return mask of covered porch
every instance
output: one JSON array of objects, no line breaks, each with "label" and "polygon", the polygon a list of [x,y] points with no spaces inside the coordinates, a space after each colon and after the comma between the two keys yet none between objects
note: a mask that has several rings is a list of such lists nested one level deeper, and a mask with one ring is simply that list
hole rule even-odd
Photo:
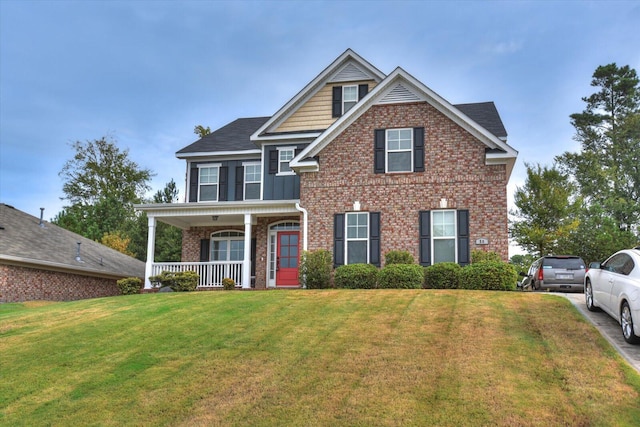
[{"label": "covered porch", "polygon": [[[194,271],[199,275],[199,290],[222,288],[222,278],[230,278],[234,280],[238,288],[247,289],[254,287],[276,287],[276,271],[279,278],[289,266],[287,271],[290,276],[295,274],[297,283],[297,260],[300,250],[307,250],[307,213],[298,200],[269,201],[150,204],[137,205],[136,209],[145,212],[148,217],[148,236],[145,275],[145,289],[153,288],[149,278],[165,271],[177,272]],[[181,262],[156,262],[154,258],[157,221],[175,226],[183,230],[182,254]],[[296,254],[295,264],[280,258],[280,244],[296,245],[286,254]]]}]

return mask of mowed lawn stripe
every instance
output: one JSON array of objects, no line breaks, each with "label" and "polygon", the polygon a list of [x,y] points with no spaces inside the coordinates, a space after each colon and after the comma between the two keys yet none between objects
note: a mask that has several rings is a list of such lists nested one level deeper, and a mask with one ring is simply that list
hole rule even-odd
[{"label": "mowed lawn stripe", "polygon": [[0,425],[491,425],[633,425],[640,417],[640,379],[565,299],[559,296],[510,292],[410,290],[303,290],[258,292],[211,292],[141,295],[27,307],[0,306]]}]

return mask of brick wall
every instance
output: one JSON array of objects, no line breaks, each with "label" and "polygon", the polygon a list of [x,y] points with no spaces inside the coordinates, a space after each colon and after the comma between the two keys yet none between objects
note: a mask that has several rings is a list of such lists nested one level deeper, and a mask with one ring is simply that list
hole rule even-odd
[{"label": "brick wall", "polygon": [[[352,211],[354,201],[360,201],[362,211],[381,212],[381,252],[384,263],[384,254],[391,250],[407,250],[418,260],[419,242],[418,211],[439,209],[440,199],[447,198],[449,209],[468,209],[470,214],[470,231],[471,249],[482,249],[498,252],[506,261],[508,257],[506,170],[504,165],[484,165],[486,146],[427,103],[404,104],[373,106],[325,148],[320,153],[320,172],[304,173],[301,178],[301,205],[309,211],[309,250],[325,249],[333,250],[333,214]],[[374,174],[373,153],[374,128],[425,127],[425,173]],[[476,247],[475,242],[479,238],[487,238],[490,244]]]},{"label": "brick wall", "polygon": [[61,301],[66,301],[120,295],[115,279],[98,278],[67,273],[50,271],[18,266],[6,265],[0,265],[0,302],[18,302],[34,300]]}]

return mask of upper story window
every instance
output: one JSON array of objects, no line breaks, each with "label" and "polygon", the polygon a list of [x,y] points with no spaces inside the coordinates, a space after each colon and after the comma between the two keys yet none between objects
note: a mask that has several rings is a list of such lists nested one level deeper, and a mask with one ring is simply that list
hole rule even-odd
[{"label": "upper story window", "polygon": [[278,148],[278,175],[287,175],[294,174],[293,170],[290,168],[289,163],[293,158],[295,154],[295,148],[291,147],[287,147],[283,148]]},{"label": "upper story window", "polygon": [[220,165],[207,164],[198,166],[199,175],[198,188],[198,201],[218,201],[219,177]]},{"label": "upper story window", "polygon": [[244,200],[259,200],[261,195],[261,163],[245,163],[244,166]]},{"label": "upper story window", "polygon": [[349,86],[343,86],[342,103],[342,114],[346,113],[350,109],[357,103],[358,99],[358,85],[351,85]]},{"label": "upper story window", "polygon": [[413,169],[413,129],[408,128],[404,129],[388,129],[386,132],[386,172],[411,172]]},{"label": "upper story window", "polygon": [[432,226],[433,264],[443,262],[456,262],[456,229],[456,210],[439,210],[437,211],[432,211],[432,218],[431,222]]}]

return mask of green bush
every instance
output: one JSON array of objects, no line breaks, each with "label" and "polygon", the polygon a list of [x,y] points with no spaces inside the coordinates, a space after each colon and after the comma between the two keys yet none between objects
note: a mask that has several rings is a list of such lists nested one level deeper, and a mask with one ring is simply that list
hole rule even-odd
[{"label": "green bush", "polygon": [[488,262],[486,261],[493,262],[502,262],[500,255],[495,252],[491,251],[483,251],[485,250],[474,249],[471,253],[471,263]]},{"label": "green bush", "polygon": [[414,264],[414,260],[412,255],[407,251],[389,251],[385,256],[385,265],[400,264]]},{"label": "green bush", "polygon": [[117,281],[117,285],[119,289],[121,294],[124,295],[138,294],[142,288],[142,282],[140,278],[134,277],[127,277],[129,278],[124,278]]},{"label": "green bush", "polygon": [[515,268],[510,264],[503,262],[494,262],[486,261],[468,265],[461,270],[460,279],[460,288],[465,289],[488,290],[515,290],[518,277]]},{"label": "green bush", "polygon": [[169,286],[173,291],[178,292],[194,291],[197,288],[199,280],[199,275],[193,271],[175,272],[164,271],[160,274],[149,278],[150,281],[156,286],[164,287]]},{"label": "green bush", "polygon": [[353,289],[371,289],[376,288],[377,284],[378,270],[374,265],[368,264],[351,264],[339,266],[335,271],[334,280],[336,288]]},{"label": "green bush", "polygon": [[451,262],[444,262],[429,266],[424,268],[424,287],[430,289],[455,289],[459,288],[460,275],[462,268],[459,264]]},{"label": "green bush", "polygon": [[422,288],[424,279],[424,268],[416,264],[392,264],[390,265],[386,265],[378,274],[378,287],[380,288],[393,289],[417,289]]},{"label": "green bush", "polygon": [[223,289],[226,290],[234,290],[236,285],[235,281],[231,278],[223,278],[222,281]]},{"label": "green bush", "polygon": [[333,267],[332,254],[327,250],[318,250],[311,252],[304,252],[301,258],[299,272],[299,277],[300,283],[304,283],[306,288],[311,289],[316,289],[331,288],[331,276]]}]

